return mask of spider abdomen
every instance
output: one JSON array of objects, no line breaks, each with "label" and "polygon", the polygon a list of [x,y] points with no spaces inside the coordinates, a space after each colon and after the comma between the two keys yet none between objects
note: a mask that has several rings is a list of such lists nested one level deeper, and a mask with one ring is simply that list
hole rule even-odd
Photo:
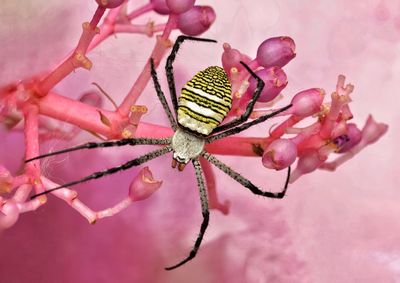
[{"label": "spider abdomen", "polygon": [[178,102],[178,123],[182,126],[203,135],[209,135],[223,120],[231,108],[232,104],[231,91],[231,85],[227,76],[223,68],[216,66],[212,66],[196,74],[191,80],[186,83],[182,89],[181,95]]}]

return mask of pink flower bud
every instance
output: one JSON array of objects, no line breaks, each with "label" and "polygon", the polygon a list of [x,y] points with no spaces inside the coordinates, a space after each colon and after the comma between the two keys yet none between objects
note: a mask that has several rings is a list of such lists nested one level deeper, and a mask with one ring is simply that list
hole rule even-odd
[{"label": "pink flower bud", "polygon": [[9,228],[15,224],[19,217],[19,211],[18,206],[15,200],[11,199],[8,199],[2,206],[0,212],[0,230]]},{"label": "pink flower bud", "polygon": [[317,150],[310,150],[306,152],[299,158],[297,165],[296,171],[300,171],[302,175],[303,174],[309,173],[313,171],[319,167],[323,162],[324,160],[319,159],[319,155]]},{"label": "pink flower bud", "polygon": [[360,142],[362,137],[361,132],[354,123],[351,123],[347,124],[347,133],[338,137],[334,139],[334,142],[337,146],[339,150],[336,152],[342,153],[346,152],[352,148]]},{"label": "pink flower bud", "polygon": [[188,11],[193,7],[196,0],[166,0],[166,3],[171,12],[177,14],[184,13]]},{"label": "pink flower bud", "polygon": [[384,134],[385,134],[389,126],[383,123],[377,123],[373,118],[371,115],[369,115],[366,123],[363,129],[362,130],[362,139],[365,144],[371,144],[375,142]]},{"label": "pink flower bud", "polygon": [[96,0],[97,4],[102,7],[107,8],[115,8],[121,5],[124,1],[125,0]]},{"label": "pink flower bud", "polygon": [[274,66],[282,67],[285,65],[295,57],[295,42],[289,37],[273,37],[275,38],[270,38],[264,41],[259,47],[257,51],[257,56],[256,58],[259,64],[260,65],[266,68]]},{"label": "pink flower bud", "polygon": [[231,48],[231,47],[228,43],[224,43],[223,45],[224,51],[222,55],[221,62],[222,60],[222,65],[226,72],[229,74],[230,70],[234,67],[238,68],[238,67],[242,65],[240,64],[241,58],[241,53],[236,49]]},{"label": "pink flower bud", "polygon": [[129,196],[132,200],[133,201],[137,201],[146,199],[152,195],[156,190],[160,188],[162,181],[158,181],[154,179],[152,173],[147,166],[146,168],[145,166],[133,180],[130,185],[129,190]]},{"label": "pink flower bud", "polygon": [[178,27],[181,31],[183,33],[187,35],[194,36],[198,35],[206,31],[211,25],[215,21],[216,15],[212,7],[208,6],[195,6],[185,13],[179,14],[178,19]]},{"label": "pink flower bud", "polygon": [[240,61],[245,62],[243,63],[249,64],[251,60],[247,55],[241,53],[239,50],[231,48],[231,47],[228,43],[224,43],[223,46],[224,51],[221,59],[223,68],[224,68],[228,75],[231,73],[231,69],[236,67],[237,71],[241,71],[244,68]]},{"label": "pink flower bud", "polygon": [[[287,77],[284,71],[278,67],[272,67],[268,69],[264,69],[254,72],[264,81],[265,85],[262,91],[258,100],[260,102],[268,102],[272,100],[286,87],[287,83]],[[257,85],[257,81],[252,77],[250,77],[249,82],[249,86],[246,93],[249,97],[252,96]]]},{"label": "pink flower bud", "polygon": [[166,3],[166,0],[153,0],[149,1],[151,2],[153,6],[153,10],[158,13],[163,15],[167,15],[171,13],[170,9],[169,8]]},{"label": "pink flower bud", "polygon": [[271,169],[281,170],[291,165],[295,160],[297,156],[297,149],[296,144],[292,141],[288,139],[277,139],[270,144],[264,152],[262,159],[262,162],[265,167]]},{"label": "pink flower bud", "polygon": [[294,96],[291,102],[293,105],[290,110],[292,114],[297,116],[306,117],[317,113],[321,110],[321,106],[324,98],[325,93],[324,90],[317,88],[313,88],[311,89],[305,90],[298,93]]}]

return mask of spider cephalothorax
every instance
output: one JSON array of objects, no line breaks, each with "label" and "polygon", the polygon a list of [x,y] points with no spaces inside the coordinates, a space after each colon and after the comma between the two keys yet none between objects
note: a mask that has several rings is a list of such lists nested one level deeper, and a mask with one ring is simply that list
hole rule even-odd
[{"label": "spider cephalothorax", "polygon": [[179,35],[166,62],[166,73],[174,111],[177,119],[173,116],[159,83],[152,58],[150,59],[151,67],[151,74],[158,97],[166,113],[174,133],[173,137],[160,139],[152,138],[133,138],[97,143],[88,143],[59,151],[46,154],[27,160],[27,162],[49,156],[84,149],[130,145],[161,145],[162,147],[125,163],[119,166],[94,173],[79,180],[74,181],[33,196],[32,198],[66,187],[72,186],[89,180],[98,178],[137,166],[169,152],[173,152],[172,167],[177,167],[181,172],[187,163],[191,161],[194,167],[199,190],[203,220],[199,234],[191,251],[187,257],[175,265],[165,268],[169,270],[177,268],[195,257],[200,246],[209,221],[209,212],[207,196],[202,169],[198,157],[202,157],[255,194],[271,198],[283,198],[286,192],[290,175],[290,166],[283,190],[279,192],[262,191],[247,179],[206,151],[205,144],[236,134],[268,119],[288,109],[291,105],[286,106],[279,110],[263,116],[249,122],[246,122],[250,115],[256,102],[259,97],[264,86],[264,82],[245,64],[241,62],[244,67],[257,82],[253,97],[248,104],[244,113],[239,117],[225,123],[222,122],[231,108],[231,86],[227,75],[221,67],[209,67],[198,73],[184,85],[178,102],[176,92],[172,65],[181,44],[184,40],[211,42],[217,42],[213,40]]}]

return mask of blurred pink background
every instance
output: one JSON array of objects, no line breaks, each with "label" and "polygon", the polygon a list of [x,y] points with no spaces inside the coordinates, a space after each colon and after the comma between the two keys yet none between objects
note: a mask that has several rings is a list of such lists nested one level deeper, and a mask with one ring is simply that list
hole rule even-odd
[{"label": "blurred pink background", "polygon": [[[212,210],[209,229],[197,258],[188,264],[172,272],[166,272],[162,267],[176,263],[188,253],[198,232],[201,221],[200,205],[193,170],[188,168],[182,173],[170,171],[170,155],[148,163],[156,179],[165,180],[161,189],[149,199],[135,204],[120,214],[92,225],[59,199],[50,196],[47,204],[35,212],[22,215],[15,226],[0,235],[0,282],[156,282],[250,282],[400,282],[400,195],[397,178],[399,166],[396,144],[400,137],[400,103],[397,97],[400,87],[400,1],[293,1],[246,1],[242,0],[208,1],[195,1],[213,6],[218,19],[204,37],[218,39],[219,45],[188,44],[183,47],[176,62],[178,88],[197,71],[209,65],[220,64],[223,41],[254,58],[259,43],[269,37],[287,35],[295,39],[297,56],[285,69],[289,82],[282,105],[298,91],[312,87],[322,87],[329,93],[334,90],[338,73],[346,75],[347,81],[355,85],[351,106],[357,125],[361,128],[370,112],[377,121],[389,124],[389,131],[379,142],[367,148],[335,172],[318,171],[303,177],[289,188],[288,196],[283,200],[269,200],[254,196],[229,178],[217,172],[218,190],[221,199],[231,201],[231,213],[227,216]],[[26,1],[3,0],[0,9],[0,85],[53,67],[76,43],[82,23],[90,18],[96,6],[94,1],[46,1],[42,0]],[[90,73],[80,69],[55,88],[62,94],[77,97],[92,87],[91,82],[96,81],[119,102],[131,86],[148,57],[155,39],[139,35],[122,34],[111,38],[88,55],[95,65]],[[116,165],[148,149],[110,149],[87,151],[47,160],[44,164],[46,175],[58,183],[76,179],[99,169]],[[78,186],[79,197],[95,210],[111,206],[126,195],[128,186],[137,169]],[[265,188],[277,188],[283,181],[283,173],[273,172],[262,167],[260,158],[221,157],[229,164]],[[23,156],[23,137],[21,133],[0,131],[0,160],[13,174],[19,170]],[[168,125],[150,83],[139,102],[150,108],[143,121]],[[43,145],[42,152],[95,139],[87,133],[68,143],[53,141]],[[273,122],[250,131],[248,135],[266,132]],[[148,14],[137,20],[143,23],[160,17]],[[131,1],[131,7],[147,1]],[[163,85],[166,92],[162,68],[160,69]]]}]

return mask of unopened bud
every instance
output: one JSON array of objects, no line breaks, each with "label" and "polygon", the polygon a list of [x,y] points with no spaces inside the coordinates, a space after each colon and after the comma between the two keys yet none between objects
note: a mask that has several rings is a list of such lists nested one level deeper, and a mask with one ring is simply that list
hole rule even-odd
[{"label": "unopened bud", "polygon": [[145,166],[133,180],[130,185],[129,190],[129,196],[132,200],[133,201],[137,201],[146,199],[152,195],[156,190],[160,188],[162,181],[155,180],[153,177],[152,173],[147,166],[146,168]]},{"label": "unopened bud", "polygon": [[267,168],[278,170],[281,170],[291,165],[295,160],[297,156],[297,149],[296,144],[292,141],[288,139],[277,139],[270,144],[264,152],[262,159],[263,165]]},{"label": "unopened bud", "polygon": [[207,30],[215,20],[216,16],[214,11],[212,7],[208,6],[195,6],[185,13],[179,14],[178,19],[178,27],[182,33],[192,36],[199,35]]},{"label": "unopened bud", "polygon": [[266,68],[274,66],[282,67],[284,66],[295,57],[295,44],[294,40],[289,37],[282,36],[284,37],[278,37],[270,38],[264,41],[259,47],[257,51],[257,60],[260,65]]},{"label": "unopened bud", "polygon": [[321,110],[321,106],[323,101],[325,92],[321,89],[317,88],[313,88],[311,89],[305,90],[298,93],[294,96],[291,102],[293,106],[290,110],[293,115],[304,117],[310,116],[317,113]]}]

